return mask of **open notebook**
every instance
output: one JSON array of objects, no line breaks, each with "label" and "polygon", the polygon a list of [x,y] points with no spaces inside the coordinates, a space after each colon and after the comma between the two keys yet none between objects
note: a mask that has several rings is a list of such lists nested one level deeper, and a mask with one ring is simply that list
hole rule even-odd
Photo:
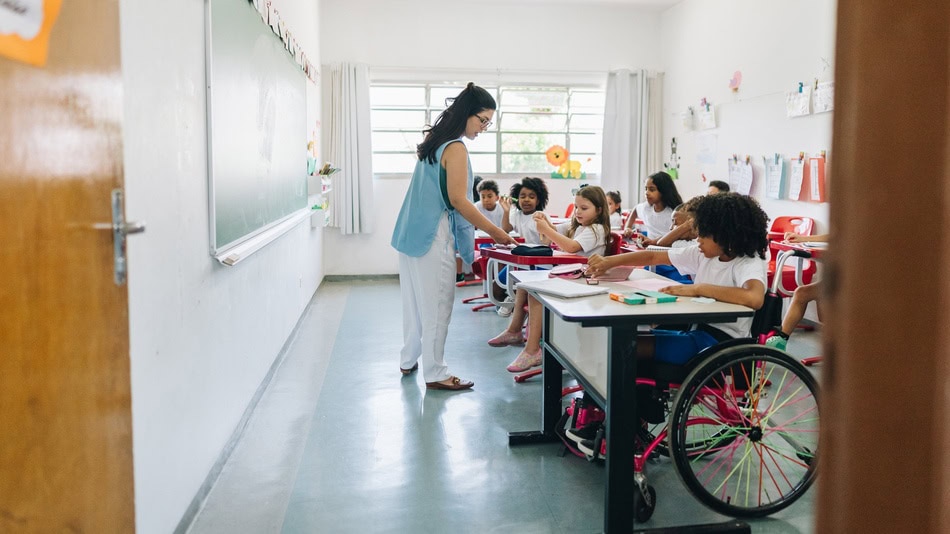
[{"label": "open notebook", "polygon": [[588,285],[583,282],[572,281],[559,278],[550,278],[546,279],[519,283],[516,287],[534,290],[544,293],[564,298],[571,298],[601,294],[605,294],[609,292],[609,288],[593,285]]}]

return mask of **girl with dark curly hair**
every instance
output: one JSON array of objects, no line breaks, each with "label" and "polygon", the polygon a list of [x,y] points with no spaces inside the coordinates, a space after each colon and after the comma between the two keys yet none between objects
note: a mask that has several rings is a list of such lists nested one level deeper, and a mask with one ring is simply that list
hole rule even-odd
[{"label": "girl with dark curly hair", "polygon": [[[735,193],[723,193],[700,198],[695,205],[694,221],[699,243],[688,247],[661,251],[642,251],[607,257],[591,256],[587,272],[596,276],[617,265],[673,265],[680,273],[694,275],[694,285],[673,285],[662,288],[662,292],[681,297],[706,297],[722,302],[738,304],[757,310],[763,305],[766,288],[767,215],[753,198]],[[654,330],[652,336],[639,336],[637,346],[638,356],[662,362],[680,364],[686,362],[704,348],[730,338],[747,337],[750,333],[752,318],[739,318],[736,322],[698,325],[686,331]]]},{"label": "girl with dark curly hair", "polygon": [[540,178],[526,177],[514,184],[510,190],[510,198],[503,197],[500,201],[501,205],[504,209],[501,227],[507,232],[516,231],[523,237],[526,243],[540,243],[540,237],[532,215],[537,211],[542,212],[546,207],[549,195],[545,182]]}]

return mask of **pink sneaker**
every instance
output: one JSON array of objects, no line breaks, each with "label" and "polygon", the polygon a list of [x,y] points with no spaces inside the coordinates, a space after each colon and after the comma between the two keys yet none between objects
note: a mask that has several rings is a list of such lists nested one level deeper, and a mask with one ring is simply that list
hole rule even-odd
[{"label": "pink sneaker", "polygon": [[524,339],[521,332],[514,333],[510,332],[506,329],[502,333],[488,341],[489,345],[494,347],[515,346],[524,346]]},{"label": "pink sneaker", "polygon": [[535,354],[530,354],[523,350],[522,350],[513,362],[507,366],[507,371],[514,373],[518,373],[526,371],[534,367],[542,366],[542,352],[540,348]]}]

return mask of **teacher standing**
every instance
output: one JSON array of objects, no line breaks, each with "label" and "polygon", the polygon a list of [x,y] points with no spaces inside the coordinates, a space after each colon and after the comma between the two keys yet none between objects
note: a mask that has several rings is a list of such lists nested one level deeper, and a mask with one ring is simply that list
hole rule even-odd
[{"label": "teacher standing", "polygon": [[456,274],[455,250],[468,263],[474,262],[474,225],[486,232],[498,243],[512,244],[515,240],[481,214],[469,198],[473,183],[473,175],[467,149],[461,138],[473,140],[491,125],[496,107],[495,99],[484,89],[470,82],[424,133],[424,141],[416,147],[418,160],[394,229],[391,245],[399,252],[399,272],[403,311],[404,344],[400,359],[400,371],[405,377],[418,369],[420,355],[427,388],[457,391],[471,388],[474,383],[452,375],[444,361],[444,347],[454,302]]}]

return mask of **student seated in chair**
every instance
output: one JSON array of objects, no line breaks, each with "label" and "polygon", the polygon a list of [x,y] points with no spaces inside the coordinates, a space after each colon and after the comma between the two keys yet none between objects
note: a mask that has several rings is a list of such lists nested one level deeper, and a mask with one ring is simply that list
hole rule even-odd
[{"label": "student seated in chair", "polygon": [[[763,305],[766,288],[767,227],[768,217],[753,198],[735,193],[723,193],[699,198],[695,207],[695,226],[698,236],[696,245],[664,251],[640,251],[610,257],[590,256],[588,273],[595,275],[602,274],[609,268],[621,265],[672,265],[682,273],[693,275],[694,285],[673,285],[663,288],[662,292],[686,298],[704,297],[723,302],[743,305],[757,310]],[[736,322],[695,325],[687,330],[653,330],[652,335],[639,336],[636,356],[676,364],[685,363],[703,349],[730,338],[747,337],[750,333],[752,318],[739,318]]]},{"label": "student seated in chair", "polygon": [[[790,335],[803,318],[809,302],[815,301],[820,321],[821,316],[821,280],[795,288],[792,300],[781,326],[776,325],[767,335],[765,344],[785,351]],[[790,243],[813,242],[827,242],[830,234],[816,235],[803,235],[792,232],[787,232],[783,239]]]}]

